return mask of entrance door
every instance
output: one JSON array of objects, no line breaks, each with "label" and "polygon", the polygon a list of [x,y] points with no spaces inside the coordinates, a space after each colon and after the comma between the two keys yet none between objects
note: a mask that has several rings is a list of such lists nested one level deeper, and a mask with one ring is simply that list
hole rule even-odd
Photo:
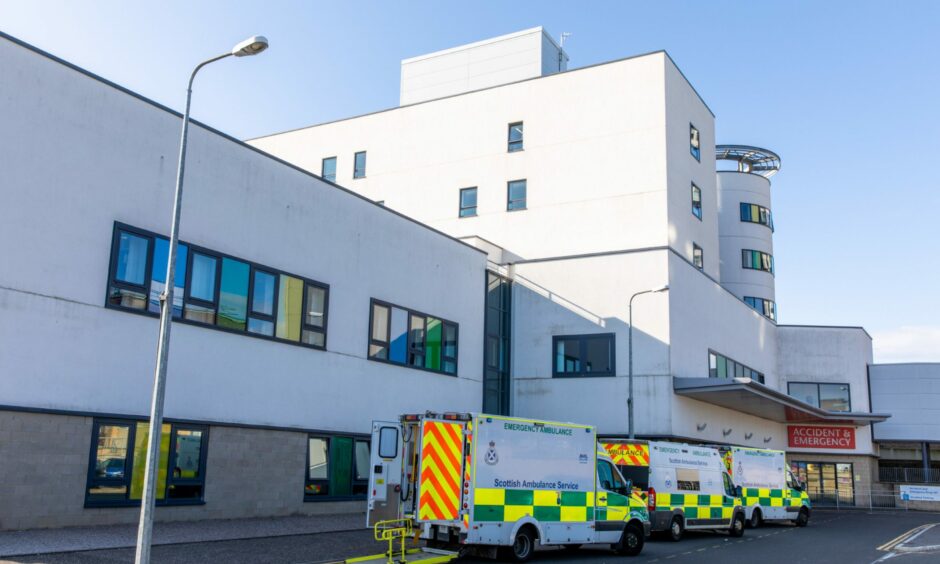
[{"label": "entrance door", "polygon": [[395,422],[373,421],[370,463],[367,515],[367,526],[371,527],[378,521],[400,518],[399,509],[401,501],[402,475],[402,461],[401,426]]},{"label": "entrance door", "polygon": [[854,490],[853,467],[851,463],[833,463],[792,461],[790,470],[802,481],[806,483],[808,496],[814,504],[823,505],[854,505]]}]

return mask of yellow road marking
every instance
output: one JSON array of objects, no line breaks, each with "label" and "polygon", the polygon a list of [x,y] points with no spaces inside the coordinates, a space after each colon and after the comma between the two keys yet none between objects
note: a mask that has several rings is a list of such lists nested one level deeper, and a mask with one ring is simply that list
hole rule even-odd
[{"label": "yellow road marking", "polygon": [[882,551],[888,551],[905,541],[912,535],[927,527],[929,525],[921,525],[912,529],[877,547],[877,550]]}]

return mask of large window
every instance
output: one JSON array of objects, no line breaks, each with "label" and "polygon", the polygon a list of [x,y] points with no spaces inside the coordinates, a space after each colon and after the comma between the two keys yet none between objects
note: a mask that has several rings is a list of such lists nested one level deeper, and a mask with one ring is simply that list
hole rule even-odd
[{"label": "large window", "polygon": [[[114,419],[95,419],[93,427],[85,506],[121,506],[138,504],[142,500],[149,422]],[[156,490],[157,504],[189,504],[202,502],[204,486],[208,428],[200,425],[164,423],[161,432]]]},{"label": "large window", "polygon": [[763,384],[764,382],[764,374],[714,351],[709,351],[709,377],[716,378],[749,378]]},{"label": "large window", "polygon": [[703,270],[704,266],[703,254],[703,250],[700,246],[693,242],[693,265],[700,270]]},{"label": "large window", "polygon": [[507,187],[507,210],[510,211],[526,209],[527,205],[527,181],[523,179],[508,182]]},{"label": "large window", "polygon": [[841,383],[788,382],[788,391],[789,395],[813,406],[832,411],[845,412],[851,412],[850,385]]},{"label": "large window", "polygon": [[596,334],[553,337],[553,377],[563,377],[615,376],[615,341],[613,332],[606,334]]},{"label": "large window", "polygon": [[477,215],[477,187],[462,188],[459,193],[459,217],[469,217]]},{"label": "large window", "polygon": [[322,159],[321,170],[321,176],[328,181],[335,182],[336,178],[337,162],[337,158],[335,157],[329,157]]},{"label": "large window", "polygon": [[[175,274],[173,316],[178,320],[218,329],[320,348],[326,348],[327,317],[329,286],[315,281],[305,279],[199,247],[180,242]],[[108,290],[107,307],[158,316],[160,309],[160,295],[164,291],[169,242],[166,238],[122,224],[116,224],[113,237],[110,280]]]},{"label": "large window", "polygon": [[696,160],[701,161],[701,152],[700,137],[698,129],[694,125],[690,123],[690,153]]},{"label": "large window", "polygon": [[746,269],[751,269],[758,270],[774,274],[774,263],[772,255],[761,251],[742,249],[742,267]]},{"label": "large window", "polygon": [[367,355],[370,359],[455,375],[457,371],[458,343],[458,325],[452,322],[373,299],[371,303],[369,350]]},{"label": "large window", "polygon": [[773,225],[772,216],[770,210],[764,207],[754,204],[741,202],[740,207],[740,217],[742,222],[748,222],[755,223],[766,226],[773,231]]},{"label": "large window", "polygon": [[483,412],[501,415],[509,415],[510,383],[510,370],[512,298],[512,283],[509,279],[488,271],[487,276],[484,323],[485,327],[485,355],[483,389]]},{"label": "large window", "polygon": [[702,220],[702,210],[701,189],[693,183],[691,186],[691,198],[692,214],[700,220]]},{"label": "large window", "polygon": [[774,301],[762,298],[745,296],[743,299],[745,303],[766,317],[772,320],[776,320],[776,306]]},{"label": "large window", "polygon": [[513,152],[522,151],[524,147],[523,142],[523,137],[524,131],[523,126],[523,122],[518,122],[509,124],[508,129],[508,152]]},{"label": "large window", "polygon": [[304,501],[348,499],[364,499],[368,486],[370,463],[370,441],[364,438],[334,435],[309,435],[308,439],[304,494]]},{"label": "large window", "polygon": [[362,151],[360,152],[356,152],[354,156],[354,167],[353,178],[356,179],[364,178],[366,175],[366,163],[367,151]]},{"label": "large window", "polygon": [[801,482],[806,484],[808,496],[813,503],[821,505],[854,505],[854,478],[853,465],[849,463],[808,462],[791,460],[790,465],[790,470]]}]

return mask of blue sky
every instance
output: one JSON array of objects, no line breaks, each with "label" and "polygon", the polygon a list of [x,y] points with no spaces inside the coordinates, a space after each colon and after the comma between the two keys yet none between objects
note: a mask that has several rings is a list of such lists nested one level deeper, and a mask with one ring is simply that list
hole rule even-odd
[{"label": "blue sky", "polygon": [[937,221],[930,210],[940,210],[940,183],[936,169],[940,113],[940,2],[528,2],[353,2],[68,2],[0,0],[0,29],[166,105],[182,110],[186,78],[194,64],[255,33],[267,35],[272,47],[263,56],[215,65],[199,76],[192,116],[237,137],[246,138],[398,105],[400,59],[538,25],[556,36],[569,31],[570,68],[660,49],[668,51],[717,116],[717,142],[761,145],[781,154],[784,170],[773,179],[777,300],[782,324],[864,325],[874,336],[876,361],[940,360],[940,271]]}]

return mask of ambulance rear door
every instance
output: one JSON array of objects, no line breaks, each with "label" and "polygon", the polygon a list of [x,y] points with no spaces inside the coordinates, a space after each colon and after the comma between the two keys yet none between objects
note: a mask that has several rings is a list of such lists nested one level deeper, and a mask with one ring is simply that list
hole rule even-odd
[{"label": "ambulance rear door", "polygon": [[372,427],[371,453],[367,513],[367,526],[371,527],[379,521],[399,518],[402,492],[402,468],[403,450],[401,425],[396,422],[374,421]]}]

